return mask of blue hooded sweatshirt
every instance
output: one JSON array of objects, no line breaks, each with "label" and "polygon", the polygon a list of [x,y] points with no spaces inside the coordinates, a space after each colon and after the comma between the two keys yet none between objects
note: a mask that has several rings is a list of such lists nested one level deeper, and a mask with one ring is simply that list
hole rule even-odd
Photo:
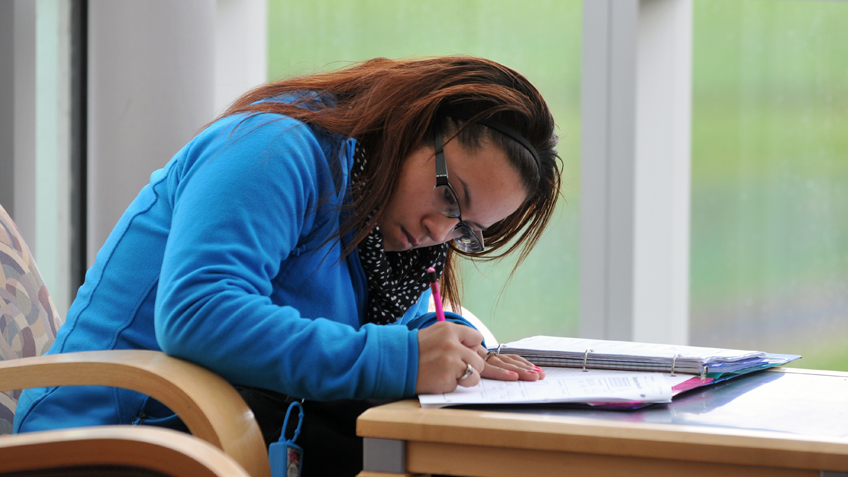
[{"label": "blue hooded sweatshirt", "polygon": [[[367,283],[356,251],[343,258],[344,240],[336,240],[342,218],[355,142],[280,115],[265,113],[251,116],[239,115],[218,120],[199,134],[152,177],[120,219],[91,267],[49,354],[112,349],[155,349],[209,368],[233,384],[264,388],[310,400],[397,398],[414,395],[418,360],[417,330],[403,326],[427,312],[428,290],[397,324],[381,326],[365,323]],[[133,422],[141,415],[170,419],[170,411],[141,393],[108,387],[56,387],[25,390],[19,401],[15,421],[15,432]]]}]

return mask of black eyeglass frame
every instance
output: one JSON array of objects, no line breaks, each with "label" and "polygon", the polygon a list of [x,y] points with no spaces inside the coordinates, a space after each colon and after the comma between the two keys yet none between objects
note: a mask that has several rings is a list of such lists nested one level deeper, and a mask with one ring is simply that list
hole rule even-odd
[{"label": "black eyeglass frame", "polygon": [[462,220],[461,211],[458,195],[452,186],[449,181],[441,134],[437,132],[435,135],[435,153],[436,185],[434,188],[434,197],[438,203],[439,197],[439,188],[446,188],[454,198],[457,209],[457,215],[453,216],[446,213],[440,209],[440,212],[447,217],[460,219],[458,223],[453,229],[454,237],[453,239],[455,244],[461,251],[469,253],[478,253],[484,251],[484,244],[482,235],[477,233],[472,227]]}]

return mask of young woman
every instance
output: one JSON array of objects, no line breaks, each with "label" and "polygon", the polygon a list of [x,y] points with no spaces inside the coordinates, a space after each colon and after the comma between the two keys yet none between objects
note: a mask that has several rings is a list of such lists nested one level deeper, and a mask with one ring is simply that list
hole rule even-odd
[{"label": "young woman", "polygon": [[[108,349],[152,349],[201,364],[236,385],[254,411],[268,441],[278,438],[285,408],[293,400],[306,400],[305,429],[299,441],[308,455],[334,455],[334,459],[306,459],[305,475],[329,472],[322,464],[349,464],[333,476],[357,471],[362,449],[353,431],[356,414],[376,398],[396,399],[422,393],[439,393],[477,384],[481,378],[537,380],[543,371],[519,357],[487,354],[480,332],[452,321],[434,324],[426,316],[429,294],[426,269],[436,267],[445,299],[459,309],[457,259],[459,255],[493,259],[517,251],[523,260],[546,227],[559,193],[560,178],[553,119],[541,95],[523,76],[497,63],[473,57],[447,57],[416,60],[373,59],[341,70],[283,80],[249,92],[185,146],[163,169],[156,171],[118,223],[91,267],[50,353]],[[122,423],[138,423],[179,427],[179,420],[161,404],[136,392],[99,387],[64,387],[26,390],[19,401],[15,424],[18,431]]]}]

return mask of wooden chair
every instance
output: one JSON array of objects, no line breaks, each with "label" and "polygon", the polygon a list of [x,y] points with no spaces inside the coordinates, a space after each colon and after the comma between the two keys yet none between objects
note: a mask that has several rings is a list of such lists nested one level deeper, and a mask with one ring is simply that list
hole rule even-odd
[{"label": "wooden chair", "polygon": [[10,476],[65,476],[69,475],[102,477],[121,476],[146,477],[251,477],[248,473],[233,459],[214,446],[195,437],[172,430],[148,427],[103,426],[90,428],[28,433],[0,438],[0,477]]},{"label": "wooden chair", "polygon": [[[14,223],[0,205],[0,337],[0,411],[0,434],[9,434],[20,389],[69,385],[100,385],[129,389],[152,396],[176,412],[195,436],[222,450],[255,477],[266,477],[271,474],[263,438],[252,412],[232,386],[216,374],[199,366],[170,357],[161,352],[137,350],[99,351],[40,356],[49,349],[62,322],[58,315],[30,252]],[[129,432],[145,429],[137,426]],[[4,442],[9,437],[0,435]]]}]

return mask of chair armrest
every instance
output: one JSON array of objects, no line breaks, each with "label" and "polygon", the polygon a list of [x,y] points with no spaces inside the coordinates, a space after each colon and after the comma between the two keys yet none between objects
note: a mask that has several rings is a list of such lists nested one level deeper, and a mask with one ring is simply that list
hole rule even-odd
[{"label": "chair armrest", "polygon": [[0,362],[0,390],[7,390],[70,385],[99,385],[129,389],[146,394],[160,401],[181,417],[193,435],[223,450],[255,477],[271,475],[264,439],[251,411],[236,390],[220,376],[200,366],[168,356],[161,352],[142,350],[110,350],[60,354],[10,360]]},{"label": "chair armrest", "polygon": [[[36,432],[0,438],[0,473],[33,471],[82,466],[122,466],[142,468],[180,477],[251,477],[233,458],[210,444],[195,437],[172,430],[141,426],[97,426],[79,429]],[[47,472],[48,476],[60,474]]]}]

